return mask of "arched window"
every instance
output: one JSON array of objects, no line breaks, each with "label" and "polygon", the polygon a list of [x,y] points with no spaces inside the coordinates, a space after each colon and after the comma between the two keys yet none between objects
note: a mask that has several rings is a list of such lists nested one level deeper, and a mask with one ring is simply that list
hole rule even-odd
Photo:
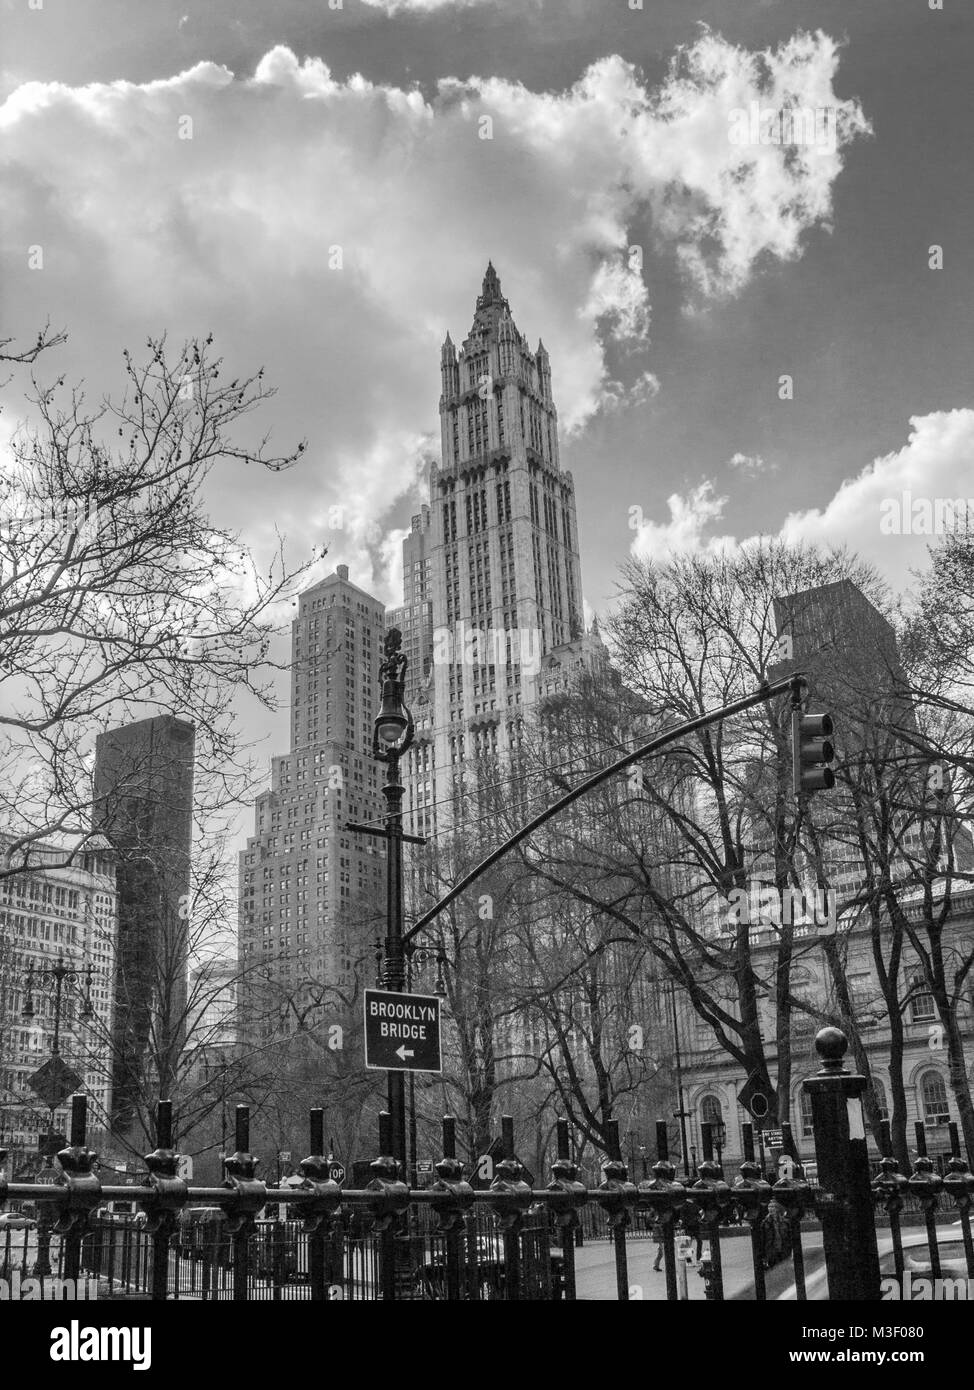
[{"label": "arched window", "polygon": [[803,1138],[813,1138],[812,1102],[810,1093],[803,1088],[799,1091],[800,1099],[801,1133]]},{"label": "arched window", "polygon": [[947,1124],[949,1118],[949,1107],[945,1082],[942,1074],[936,1071],[930,1071],[923,1076],[921,1084],[921,1095],[924,1123],[929,1127]]},{"label": "arched window", "polygon": [[714,1126],[712,1133],[715,1144],[723,1149],[725,1133],[722,1106],[719,1096],[707,1095],[702,1098],[700,1105],[701,1143],[703,1133],[702,1126],[708,1124]]},{"label": "arched window", "polygon": [[874,1077],[872,1080],[872,1088],[881,1120],[886,1122],[889,1118],[889,1113],[885,1089],[883,1082],[879,1079]]}]

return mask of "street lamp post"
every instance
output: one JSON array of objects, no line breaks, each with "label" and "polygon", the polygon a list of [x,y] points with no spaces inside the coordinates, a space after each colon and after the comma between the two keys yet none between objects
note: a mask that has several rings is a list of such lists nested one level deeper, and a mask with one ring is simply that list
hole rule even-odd
[{"label": "street lamp post", "polygon": [[[403,936],[403,842],[425,844],[425,838],[405,834],[402,825],[402,803],[404,791],[400,776],[400,759],[413,743],[414,729],[412,716],[404,706],[403,697],[407,659],[401,650],[402,633],[394,627],[386,635],[384,641],[384,659],[380,666],[381,704],[373,729],[373,757],[386,764],[387,773],[382,790],[386,805],[383,830],[357,823],[347,823],[346,830],[385,837],[387,854],[386,899],[386,931],[382,977],[382,988],[402,993],[406,986],[405,954]],[[388,1105],[391,1121],[393,1155],[406,1170],[406,1113],[404,1076],[402,1072],[388,1071]]]},{"label": "street lamp post", "polygon": [[52,982],[54,989],[54,1034],[51,1051],[53,1057],[60,1057],[60,1030],[63,987],[64,983],[78,984],[84,975],[85,987],[82,998],[82,1006],[79,1016],[81,1020],[89,1020],[95,1015],[90,998],[93,968],[90,962],[82,971],[64,963],[63,957],[59,955],[56,965],[36,969],[33,962],[29,963],[25,986],[25,997],[21,1015],[25,1021],[31,1021],[35,1016],[33,994],[35,980]]},{"label": "street lamp post", "polygon": [[[411,994],[413,987],[413,968],[414,962],[421,964],[432,960],[436,961],[438,970],[436,983],[434,987],[435,993],[442,999],[446,993],[443,975],[446,960],[445,953],[437,948],[427,947],[418,947],[411,943],[406,948],[406,978],[407,991]],[[408,1083],[409,1091],[409,1166],[407,1178],[408,1185],[418,1188],[417,1157],[417,1124],[415,1090],[415,1073],[410,1070]]]},{"label": "street lamp post", "polygon": [[[685,1106],[680,1043],[676,1002],[676,981],[670,980],[670,987],[674,1056],[674,1066],[679,1109],[673,1114],[679,1119],[682,1156],[685,1176],[690,1177],[690,1166],[686,1122],[690,1113]],[[694,1157],[694,1171],[697,1162]]]},{"label": "street lamp post", "polygon": [[[35,983],[44,982],[53,987],[54,1033],[51,1050],[51,1058],[60,1060],[60,1033],[64,984],[79,985],[83,977],[85,982],[79,1019],[85,1021],[95,1017],[90,995],[94,967],[89,963],[82,971],[66,964],[60,954],[55,965],[36,968],[33,962],[29,963],[25,986],[25,994],[21,1015],[24,1021],[29,1022],[35,1018],[34,993]],[[43,1279],[51,1274],[50,1247],[52,1225],[51,1214],[43,1204],[38,1214],[37,1254],[32,1273],[35,1278]],[[54,1117],[59,1101],[48,1105],[48,1134],[53,1136],[55,1124]],[[49,1138],[44,1147],[46,1164],[50,1165],[53,1175],[52,1154]]]}]

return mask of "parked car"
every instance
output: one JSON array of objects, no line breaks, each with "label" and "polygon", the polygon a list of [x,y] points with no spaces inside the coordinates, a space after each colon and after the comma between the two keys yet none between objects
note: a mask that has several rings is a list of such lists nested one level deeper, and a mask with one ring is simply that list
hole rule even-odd
[{"label": "parked car", "polygon": [[26,1229],[36,1227],[37,1222],[33,1216],[23,1212],[5,1212],[0,1215],[0,1233],[14,1229]]}]

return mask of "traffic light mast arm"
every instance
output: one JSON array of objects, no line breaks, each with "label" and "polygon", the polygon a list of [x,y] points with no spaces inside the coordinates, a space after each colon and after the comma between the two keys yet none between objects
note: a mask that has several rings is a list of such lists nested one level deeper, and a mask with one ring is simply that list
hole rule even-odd
[{"label": "traffic light mast arm", "polygon": [[774,682],[765,682],[752,694],[716,710],[706,712],[667,731],[608,766],[598,771],[539,813],[493,851],[469,872],[441,899],[430,907],[403,936],[403,944],[409,942],[482,875],[508,852],[560,812],[614,775],[689,734],[769,700],[790,690],[793,708],[800,703],[802,689],[807,683],[803,673],[796,673]]}]

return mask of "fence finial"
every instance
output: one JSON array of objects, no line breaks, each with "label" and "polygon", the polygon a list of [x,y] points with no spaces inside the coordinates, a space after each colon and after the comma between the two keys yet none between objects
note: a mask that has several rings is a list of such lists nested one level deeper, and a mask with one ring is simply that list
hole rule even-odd
[{"label": "fence finial", "polygon": [[834,1075],[846,1072],[842,1060],[848,1049],[848,1041],[844,1033],[837,1027],[829,1026],[820,1030],[815,1039],[815,1048],[822,1060],[819,1075]]}]

